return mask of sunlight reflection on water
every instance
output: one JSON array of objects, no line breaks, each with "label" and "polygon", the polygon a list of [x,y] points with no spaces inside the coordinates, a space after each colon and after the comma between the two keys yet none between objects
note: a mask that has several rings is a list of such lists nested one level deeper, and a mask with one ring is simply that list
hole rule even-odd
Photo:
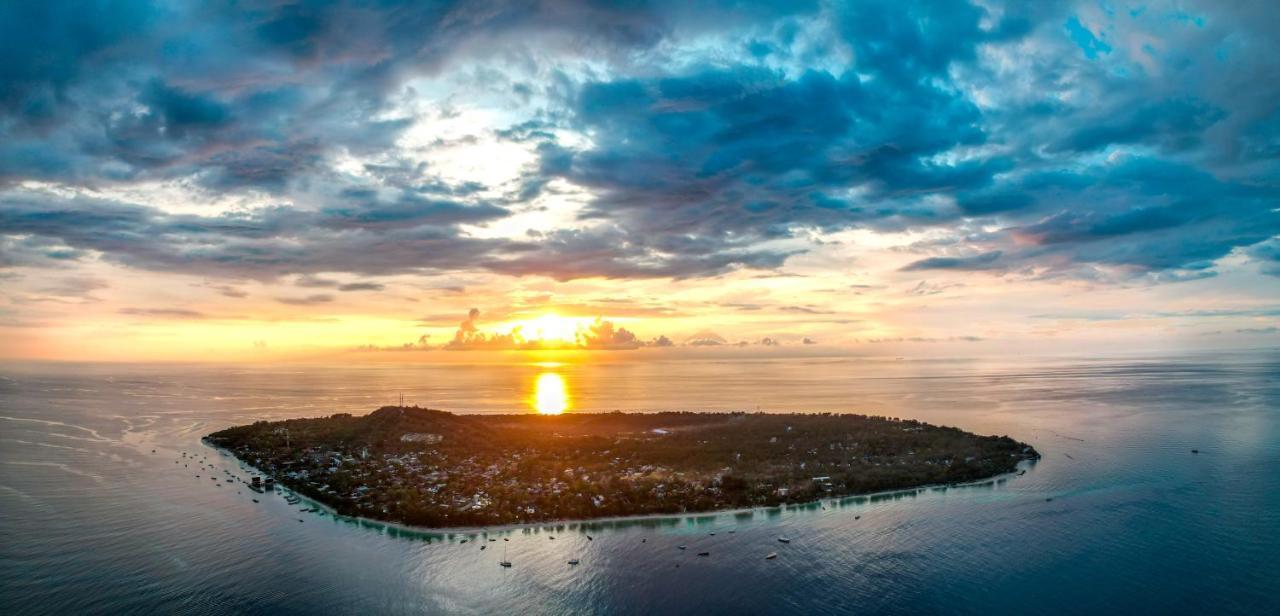
[{"label": "sunlight reflection on water", "polygon": [[559,374],[552,372],[544,372],[537,377],[533,399],[533,406],[539,414],[556,415],[563,413],[569,407],[569,399],[564,379]]}]

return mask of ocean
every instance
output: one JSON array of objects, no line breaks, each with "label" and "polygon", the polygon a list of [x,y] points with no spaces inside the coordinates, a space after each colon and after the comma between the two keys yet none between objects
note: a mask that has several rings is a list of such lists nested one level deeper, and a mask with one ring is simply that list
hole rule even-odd
[{"label": "ocean", "polygon": [[[888,613],[893,614],[1082,613],[1241,614],[1280,613],[1280,352],[1100,358],[909,360],[846,358],[611,360],[576,363],[269,365],[0,364],[0,611],[6,614],[129,613],[624,613]],[[535,385],[546,372],[560,375],[570,411],[718,410],[855,412],[917,419],[1030,442],[1045,456],[1024,474],[971,485],[831,500],[802,507],[459,533],[430,533],[312,513],[221,480],[226,470],[247,477],[237,461],[199,442],[210,431],[257,420],[367,412],[399,401],[463,413],[534,412]],[[215,466],[216,482],[182,452]]]}]

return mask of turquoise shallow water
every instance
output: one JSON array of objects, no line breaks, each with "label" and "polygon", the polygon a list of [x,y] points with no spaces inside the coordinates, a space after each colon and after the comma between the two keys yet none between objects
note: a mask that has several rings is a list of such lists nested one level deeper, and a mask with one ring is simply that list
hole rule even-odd
[{"label": "turquoise shallow water", "polygon": [[[1098,360],[940,361],[801,360],[625,362],[584,366],[448,365],[333,367],[58,365],[0,365],[0,608],[6,613],[356,613],[514,612],[557,613],[824,613],[1278,613],[1280,604],[1280,352]],[[249,490],[207,479],[210,471],[174,464],[186,450],[242,476],[235,461],[199,444],[200,436],[226,426],[257,420],[371,410],[404,394],[408,401],[466,413],[525,410],[533,381],[545,370],[563,375],[576,410],[734,409],[850,411],[911,417],[1029,441],[1045,455],[1027,474],[973,487],[926,490],[789,509],[603,524],[550,526],[477,535],[416,533],[302,513],[274,496],[253,504]],[[504,549],[514,568],[498,568]]]}]

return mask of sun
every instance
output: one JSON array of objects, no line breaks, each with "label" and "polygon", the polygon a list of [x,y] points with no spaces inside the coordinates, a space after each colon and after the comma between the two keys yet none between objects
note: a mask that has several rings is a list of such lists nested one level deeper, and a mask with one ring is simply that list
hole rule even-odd
[{"label": "sun", "polygon": [[526,339],[533,340],[571,343],[575,341],[578,332],[582,326],[581,319],[563,317],[552,313],[544,315],[535,319],[524,321],[521,326],[521,330]]}]

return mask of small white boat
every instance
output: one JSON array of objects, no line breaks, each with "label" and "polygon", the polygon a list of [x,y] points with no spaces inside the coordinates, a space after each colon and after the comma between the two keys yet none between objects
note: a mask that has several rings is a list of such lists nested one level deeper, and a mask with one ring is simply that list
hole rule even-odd
[{"label": "small white boat", "polygon": [[785,537],[780,537],[779,536],[778,541],[782,543],[790,543],[790,539]]},{"label": "small white boat", "polygon": [[776,552],[772,552],[767,555],[766,555],[765,559],[769,560],[776,559],[777,555],[777,553]]}]

